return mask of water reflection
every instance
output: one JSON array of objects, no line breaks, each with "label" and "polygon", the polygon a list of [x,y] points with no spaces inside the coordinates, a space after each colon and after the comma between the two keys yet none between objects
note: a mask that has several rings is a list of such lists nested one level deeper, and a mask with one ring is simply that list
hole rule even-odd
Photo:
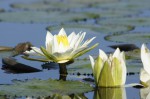
[{"label": "water reflection", "polygon": [[2,61],[3,65],[2,66],[2,70],[5,70],[7,74],[8,73],[29,73],[36,72],[40,72],[41,70],[27,65],[17,62],[15,59],[11,58],[3,58]]},{"label": "water reflection", "polygon": [[140,93],[141,99],[150,99],[150,87],[146,88],[144,88],[140,89]]},{"label": "water reflection", "polygon": [[94,94],[93,99],[127,99],[126,96],[126,92],[125,88],[121,87],[120,88],[118,87],[116,88],[99,88],[94,91]]}]

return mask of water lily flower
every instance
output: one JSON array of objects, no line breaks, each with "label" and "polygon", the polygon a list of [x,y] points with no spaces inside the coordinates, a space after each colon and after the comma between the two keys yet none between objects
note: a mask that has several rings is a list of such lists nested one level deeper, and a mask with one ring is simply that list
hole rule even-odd
[{"label": "water lily flower", "polygon": [[96,86],[101,87],[116,87],[124,85],[126,80],[126,72],[127,70],[126,71],[125,55],[123,51],[122,53],[118,47],[112,56],[112,54],[109,55],[109,58],[104,51],[100,50],[99,51],[99,55],[94,62],[94,58],[91,56],[89,56],[91,61],[91,64],[92,68],[95,81],[96,85]]},{"label": "water lily flower", "polygon": [[147,86],[148,82],[150,82],[150,51],[145,44],[142,44],[141,51],[141,60],[143,64],[143,69],[141,69],[140,76],[140,80],[143,85]]},{"label": "water lily flower", "polygon": [[[96,47],[98,44],[93,45],[92,47],[88,47],[88,45],[96,38],[94,37],[84,42],[83,41],[83,40],[86,34],[85,32],[81,33],[81,32],[77,34],[74,32],[72,32],[68,37],[64,29],[63,28],[59,31],[58,35],[52,35],[48,30],[47,32],[45,46],[46,44],[46,48],[42,47],[38,48],[36,47],[32,47],[32,50],[25,53],[29,54],[29,56],[22,56],[26,59],[37,61],[52,62],[61,63],[59,64],[65,63],[71,61],[80,56]],[[30,56],[38,56],[40,57],[36,58],[31,57]]]}]

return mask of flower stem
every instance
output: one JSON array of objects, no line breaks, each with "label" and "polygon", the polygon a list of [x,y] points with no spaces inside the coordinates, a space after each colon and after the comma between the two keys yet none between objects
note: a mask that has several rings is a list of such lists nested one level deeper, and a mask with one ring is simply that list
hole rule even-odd
[{"label": "flower stem", "polygon": [[65,81],[68,73],[67,72],[66,64],[65,63],[63,64],[59,64],[59,70],[60,76],[59,80],[64,80]]}]

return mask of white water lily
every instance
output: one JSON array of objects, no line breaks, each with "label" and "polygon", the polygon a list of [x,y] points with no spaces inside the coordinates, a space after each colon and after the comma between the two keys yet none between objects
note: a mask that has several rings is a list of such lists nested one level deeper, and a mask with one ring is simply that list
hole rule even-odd
[{"label": "white water lily", "polygon": [[85,32],[81,33],[81,32],[77,34],[74,32],[72,32],[68,37],[64,29],[63,28],[59,31],[58,35],[53,35],[48,31],[47,30],[46,40],[45,45],[46,43],[46,48],[42,47],[38,48],[36,47],[32,47],[32,50],[29,52],[25,52],[28,53],[30,55],[34,55],[41,56],[38,58],[33,58],[24,56],[25,60],[26,59],[37,61],[45,61],[43,62],[49,61],[59,63],[65,63],[74,60],[74,58],[78,57],[91,50],[97,46],[99,44],[96,44],[89,48],[88,45],[96,38],[94,37],[84,42],[83,41],[83,40],[86,34]]},{"label": "white water lily", "polygon": [[126,75],[127,69],[126,71],[125,55],[123,51],[122,53],[118,47],[112,56],[111,53],[109,57],[108,57],[104,51],[100,50],[99,51],[99,55],[96,59],[95,62],[92,56],[90,56],[91,64],[92,68],[95,81],[96,85],[96,86],[105,87],[116,87],[124,85],[126,80]]},{"label": "white water lily", "polygon": [[143,69],[141,69],[140,76],[140,80],[143,85],[148,86],[149,86],[150,83],[147,82],[150,82],[150,51],[145,44],[142,44],[141,51],[141,58],[143,65]]}]

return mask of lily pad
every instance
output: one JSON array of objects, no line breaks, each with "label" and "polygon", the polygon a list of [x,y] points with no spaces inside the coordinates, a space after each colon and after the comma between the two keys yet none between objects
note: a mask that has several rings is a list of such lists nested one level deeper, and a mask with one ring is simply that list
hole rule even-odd
[{"label": "lily pad", "polygon": [[[70,22],[83,21],[83,20],[92,18],[91,15],[84,13],[75,13],[61,12],[55,11],[51,12],[37,11],[18,11],[16,12],[5,12],[0,14],[0,19],[1,21],[10,22],[28,23],[42,23],[57,24],[65,22]],[[11,15],[11,19],[10,17]]]},{"label": "lily pad", "polygon": [[105,40],[117,42],[132,43],[136,44],[149,43],[150,41],[150,33],[139,32],[135,32],[131,33],[133,32],[129,32],[127,33],[118,33],[106,36],[105,39]]},{"label": "lily pad", "polygon": [[[75,3],[80,4],[85,4],[83,5],[93,4],[106,3],[115,2],[116,1],[117,2],[119,0],[91,0],[93,1],[89,0],[63,0],[61,1],[71,4],[69,3],[73,3],[77,4]],[[60,2],[60,0],[52,0],[50,1],[55,1]],[[49,0],[44,0],[47,2],[49,2]]]},{"label": "lily pad", "polygon": [[149,4],[150,2],[149,0],[141,0],[143,1],[139,0],[131,0],[129,1],[123,1],[111,3],[102,4],[98,4],[97,7],[105,8],[106,9],[121,10],[133,10],[131,11],[139,10],[137,11],[148,9],[150,8]]},{"label": "lily pad", "polygon": [[94,14],[100,17],[101,19],[106,18],[117,18],[115,17],[119,18],[127,16],[131,16],[140,14],[141,13],[137,11],[125,10],[119,10],[105,9],[94,7],[96,8],[92,7],[93,8],[84,8],[76,11],[84,13],[86,13],[84,12]]},{"label": "lily pad", "polygon": [[98,23],[101,24],[105,24],[120,25],[124,25],[139,26],[150,26],[150,18],[148,17],[124,17],[122,18],[112,18],[104,20],[99,20]]},{"label": "lily pad", "polygon": [[117,25],[102,25],[88,24],[84,23],[82,24],[63,24],[59,26],[48,26],[47,29],[48,30],[50,31],[57,30],[63,27],[65,28],[65,30],[73,31],[78,30],[79,33],[82,29],[82,31],[86,31],[87,33],[87,30],[91,32],[88,33],[94,33],[92,32],[96,33],[94,32],[99,33],[112,33],[116,32],[129,31],[135,28],[131,26],[120,25],[116,26]]},{"label": "lily pad", "polygon": [[92,69],[91,65],[90,60],[88,61],[80,60],[78,61],[74,64],[69,65],[68,68],[68,73],[71,74],[79,74],[77,75],[84,74],[92,74]]},{"label": "lily pad", "polygon": [[67,10],[71,9],[80,8],[84,7],[85,5],[77,3],[69,3],[68,5],[68,2],[62,1],[49,0],[51,1],[46,0],[48,1],[38,1],[34,2],[30,3],[32,2],[26,3],[17,3],[11,4],[11,7],[14,8],[28,10],[43,10],[47,11],[52,10]]},{"label": "lily pad", "polygon": [[43,97],[52,96],[54,94],[66,95],[75,94],[83,93],[86,92],[91,91],[94,89],[88,84],[87,84],[77,81],[61,81],[49,79],[48,80],[44,80],[32,79],[33,80],[23,81],[15,81],[14,84],[10,85],[0,85],[0,95],[19,96],[23,96],[36,97],[40,97],[38,96]]},{"label": "lily pad", "polygon": [[4,12],[5,10],[2,8],[0,8],[0,12]]}]

